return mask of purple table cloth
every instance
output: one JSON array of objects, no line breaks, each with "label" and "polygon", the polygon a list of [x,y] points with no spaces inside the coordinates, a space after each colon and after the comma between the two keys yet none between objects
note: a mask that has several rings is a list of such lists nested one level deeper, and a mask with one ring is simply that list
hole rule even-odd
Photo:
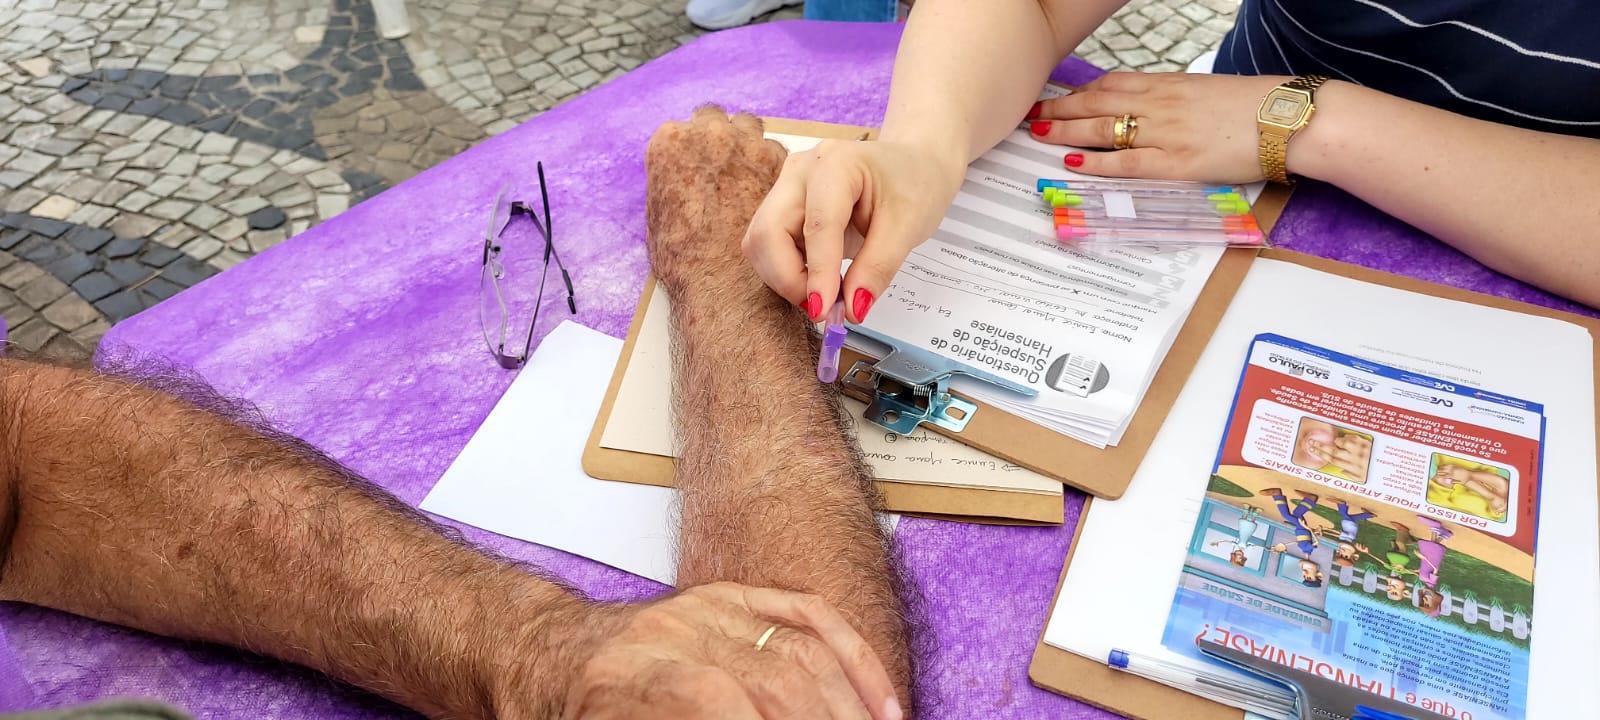
[{"label": "purple table cloth", "polygon": [[[197,371],[223,391],[251,399],[275,420],[415,505],[421,501],[513,378],[483,348],[476,317],[479,250],[487,206],[502,180],[530,190],[535,160],[546,165],[558,242],[577,288],[580,323],[623,337],[646,275],[643,150],[653,129],[707,101],[759,114],[874,126],[882,117],[899,26],[787,22],[711,34],[456,157],[353,209],[112,329],[103,347],[157,356]],[[899,527],[910,573],[922,592],[934,639],[921,671],[926,718],[1102,718],[1109,714],[1032,687],[1026,673],[1083,500],[1068,492],[1064,526],[1047,528],[1007,528],[908,519]],[[0,605],[0,624],[16,654],[0,658],[0,699],[12,706],[53,706],[107,696],[138,696],[169,700],[205,717],[370,718],[410,716],[409,712],[310,671],[224,648],[174,641],[30,606]],[[1296,194],[1274,237],[1284,247],[1568,310],[1579,308],[1495,273],[1335,189],[1308,183]],[[662,590],[661,586],[584,559],[465,527],[467,538],[507,555],[547,567],[598,598],[642,598]],[[1081,84],[1099,71],[1071,61],[1056,72],[1056,80]],[[549,311],[539,321],[540,337],[567,316]]]}]

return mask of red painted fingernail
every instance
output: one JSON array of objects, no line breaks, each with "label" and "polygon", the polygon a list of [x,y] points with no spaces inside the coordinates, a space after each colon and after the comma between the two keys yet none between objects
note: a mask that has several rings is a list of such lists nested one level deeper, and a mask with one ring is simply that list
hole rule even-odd
[{"label": "red painted fingernail", "polygon": [[1031,120],[1040,116],[1042,112],[1042,100],[1033,104],[1025,117],[1025,119]]},{"label": "red painted fingernail", "polygon": [[1030,130],[1034,135],[1043,136],[1050,132],[1052,121],[1035,121],[1030,124]]},{"label": "red painted fingernail", "polygon": [[1065,155],[1064,160],[1065,165],[1069,167],[1079,167],[1083,165],[1085,157],[1082,153],[1070,153]]},{"label": "red painted fingernail", "polygon": [[854,294],[853,299],[853,309],[858,322],[864,322],[866,316],[875,299],[872,293],[864,288],[858,288]]},{"label": "red painted fingernail", "polygon": [[806,305],[806,309],[808,316],[812,322],[817,322],[821,320],[822,314],[822,300],[819,293],[813,292],[808,295]]}]

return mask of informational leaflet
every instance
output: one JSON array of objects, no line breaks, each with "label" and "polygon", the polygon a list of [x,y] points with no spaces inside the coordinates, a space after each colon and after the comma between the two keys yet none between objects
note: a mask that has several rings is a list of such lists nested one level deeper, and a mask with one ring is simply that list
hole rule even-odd
[{"label": "informational leaflet", "polygon": [[[1246,357],[1257,334],[1275,333],[1464,387],[1491,388],[1497,393],[1541,401],[1545,420],[1538,491],[1551,501],[1538,504],[1539,593],[1529,615],[1539,617],[1544,630],[1530,637],[1527,718],[1570,717],[1572,708],[1600,708],[1600,617],[1594,610],[1600,591],[1600,514],[1596,510],[1594,339],[1583,325],[1364,282],[1284,261],[1261,258],[1253,262],[1158,432],[1126,493],[1116,502],[1094,501],[1085,513],[1043,638],[1048,645],[1103,663],[1116,649],[1157,661],[1189,662],[1164,644],[1176,581],[1188,559],[1187,545],[1207,496],[1205,479],[1215,466]],[[1361,543],[1381,555],[1386,546]],[[1259,507],[1276,515],[1276,503]]]},{"label": "informational leaflet", "polygon": [[[1039,395],[1029,398],[970,379],[958,378],[954,389],[1098,447],[1116,444],[1134,414],[1152,378],[1224,250],[1220,247],[1164,248],[1113,245],[1079,248],[1062,245],[1052,233],[1051,208],[1042,202],[1035,188],[1038,178],[1078,178],[1061,167],[1061,147],[1038,143],[1020,129],[969,167],[961,192],[932,238],[913,251],[868,317],[867,328],[1036,389]],[[851,344],[868,354],[880,349],[853,334]]]},{"label": "informational leaflet", "polygon": [[1162,643],[1171,651],[1200,661],[1199,645],[1212,642],[1448,717],[1507,720],[1526,717],[1534,600],[1534,561],[1545,417],[1540,404],[1360,359],[1275,334],[1261,334],[1252,342],[1214,465],[1207,483],[1198,518],[1187,538],[1186,554]]}]

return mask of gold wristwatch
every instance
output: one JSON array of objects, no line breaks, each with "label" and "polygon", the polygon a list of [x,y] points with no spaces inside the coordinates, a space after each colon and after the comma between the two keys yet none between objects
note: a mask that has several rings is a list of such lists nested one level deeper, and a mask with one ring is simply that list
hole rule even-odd
[{"label": "gold wristwatch", "polygon": [[1315,90],[1329,78],[1323,76],[1309,75],[1298,77],[1275,88],[1264,97],[1258,111],[1258,146],[1261,165],[1265,179],[1284,184],[1291,184],[1287,175],[1286,162],[1288,142],[1292,136],[1307,125],[1314,110]]}]

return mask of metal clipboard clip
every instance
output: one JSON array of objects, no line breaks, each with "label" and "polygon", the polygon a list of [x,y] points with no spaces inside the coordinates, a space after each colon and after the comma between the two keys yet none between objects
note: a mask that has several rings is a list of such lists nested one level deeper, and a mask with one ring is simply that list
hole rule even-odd
[{"label": "metal clipboard clip", "polygon": [[1215,643],[1196,640],[1196,644],[1202,653],[1249,673],[1285,685],[1295,692],[1299,720],[1449,720],[1446,716],[1300,670],[1265,660],[1249,653]]},{"label": "metal clipboard clip", "polygon": [[901,435],[909,434],[924,422],[954,432],[961,433],[978,409],[977,404],[949,393],[949,380],[956,375],[966,376],[1029,397],[1037,396],[1037,390],[898,340],[858,325],[845,323],[850,332],[886,347],[888,351],[877,362],[857,361],[841,380],[846,387],[862,393],[871,399],[864,415],[867,420]]}]

